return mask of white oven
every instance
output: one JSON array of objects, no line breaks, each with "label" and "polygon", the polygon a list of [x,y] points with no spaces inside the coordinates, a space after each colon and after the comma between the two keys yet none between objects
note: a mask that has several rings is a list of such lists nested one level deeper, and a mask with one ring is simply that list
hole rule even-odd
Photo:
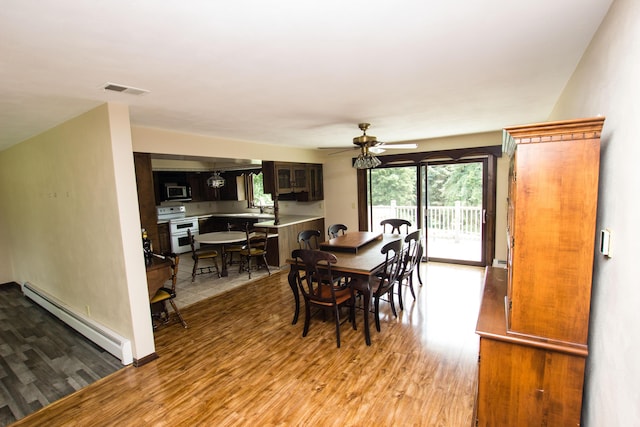
[{"label": "white oven", "polygon": [[[190,230],[193,236],[197,236],[199,233],[198,217],[184,217],[186,218],[172,219],[169,221],[169,225],[171,244],[171,252],[178,254],[192,251],[191,250],[191,246],[189,240],[187,231]],[[195,248],[199,250],[199,243],[195,241]]]}]

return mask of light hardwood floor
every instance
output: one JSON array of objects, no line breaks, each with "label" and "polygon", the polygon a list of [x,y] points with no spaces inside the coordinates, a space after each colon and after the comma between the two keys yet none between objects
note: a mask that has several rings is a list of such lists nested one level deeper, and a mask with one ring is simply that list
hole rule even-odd
[{"label": "light hardwood floor", "polygon": [[172,323],[156,331],[156,349],[160,358],[139,368],[127,367],[17,422],[15,426],[88,426],[114,425],[123,426],[199,425],[234,426],[254,425],[267,426],[311,425],[318,426],[370,425],[471,426],[477,367],[478,337],[474,334],[483,269],[430,263],[421,265],[425,286],[417,288],[418,298],[414,303],[407,289],[405,295],[405,309],[396,320],[391,316],[388,304],[384,304],[381,333],[372,329],[372,346],[366,347],[362,333],[362,313],[358,312],[358,331],[353,331],[347,322],[342,327],[342,348],[336,348],[334,322],[314,316],[308,337],[302,338],[303,319],[292,326],[293,300],[284,271],[182,309],[190,328],[184,329],[177,323]]}]

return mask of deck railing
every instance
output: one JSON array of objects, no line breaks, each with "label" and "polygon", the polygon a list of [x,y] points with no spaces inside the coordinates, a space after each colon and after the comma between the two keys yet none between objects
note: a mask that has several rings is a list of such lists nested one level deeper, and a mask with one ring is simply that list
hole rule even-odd
[{"label": "deck railing", "polygon": [[[421,216],[427,220],[428,233],[431,237],[452,238],[456,240],[463,239],[480,239],[482,228],[482,208],[463,206],[458,201],[454,206],[433,206],[429,208],[425,216],[424,208],[422,208]],[[413,225],[417,224],[417,206],[398,206],[393,204],[389,206],[373,206],[372,211],[374,230],[378,227],[381,220],[389,218],[399,218],[409,220]]]}]

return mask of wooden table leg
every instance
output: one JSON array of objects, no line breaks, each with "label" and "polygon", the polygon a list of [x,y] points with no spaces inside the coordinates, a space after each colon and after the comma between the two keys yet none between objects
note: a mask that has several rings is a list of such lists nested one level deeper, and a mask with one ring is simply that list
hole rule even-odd
[{"label": "wooden table leg", "polygon": [[362,294],[363,300],[364,332],[366,345],[371,346],[371,341],[369,323],[369,315],[371,296],[371,289],[369,283],[368,277],[365,279],[361,277],[356,278],[354,277],[350,282],[353,287]]},{"label": "wooden table leg", "polygon": [[227,263],[226,256],[225,245],[223,244],[221,245],[222,259],[222,264],[221,277],[228,277]]}]

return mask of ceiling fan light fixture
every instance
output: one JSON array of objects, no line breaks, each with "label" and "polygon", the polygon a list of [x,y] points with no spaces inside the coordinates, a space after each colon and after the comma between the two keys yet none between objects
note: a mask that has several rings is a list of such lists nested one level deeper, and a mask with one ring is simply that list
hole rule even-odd
[{"label": "ceiling fan light fixture", "polygon": [[221,177],[220,173],[216,171],[212,176],[207,179],[207,185],[212,188],[220,188],[224,186],[225,185],[225,181],[223,177]]},{"label": "ceiling fan light fixture", "polygon": [[357,169],[369,169],[374,168],[378,166],[382,163],[378,158],[371,154],[363,151],[359,155],[354,162],[353,167]]}]

